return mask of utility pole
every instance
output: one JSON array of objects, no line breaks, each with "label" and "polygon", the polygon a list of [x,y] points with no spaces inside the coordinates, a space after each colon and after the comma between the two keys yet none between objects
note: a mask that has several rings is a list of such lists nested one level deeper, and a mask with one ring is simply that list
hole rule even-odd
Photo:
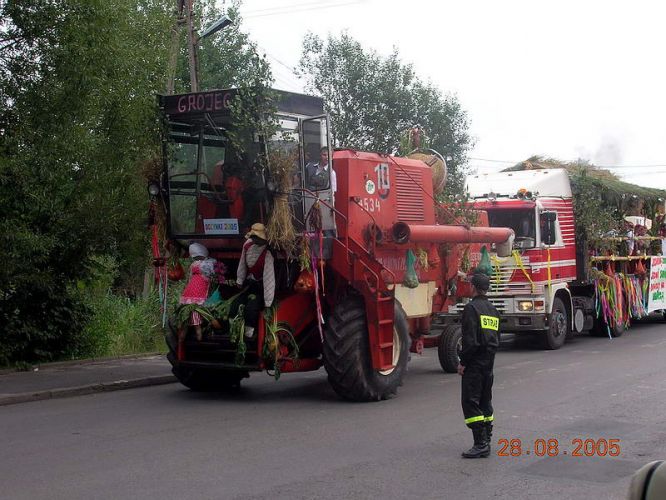
[{"label": "utility pole", "polygon": [[187,24],[188,55],[188,59],[190,78],[191,92],[199,92],[198,69],[199,71],[198,50],[199,40],[217,32],[232,24],[233,20],[223,15],[206,29],[200,38],[195,31],[194,0],[176,0],[176,19],[172,31],[171,44],[167,74],[167,78],[166,95],[173,95],[175,88],[175,76],[180,46],[180,29]]},{"label": "utility pole", "polygon": [[172,29],[171,44],[169,58],[169,63],[167,73],[167,80],[166,95],[171,95],[174,93],[175,79],[175,75],[177,64],[179,48],[180,29],[186,21],[183,15],[185,0],[176,0],[176,19]]},{"label": "utility pole", "polygon": [[194,20],[194,0],[176,0],[176,19],[172,30],[171,45],[169,59],[166,95],[173,95],[175,88],[175,76],[180,46],[180,31],[183,26],[187,24],[188,52],[188,58],[191,88],[190,92],[197,92],[199,87],[198,82],[198,64],[197,53],[198,37],[195,31]]},{"label": "utility pole", "polygon": [[191,92],[199,92],[198,71],[198,56],[197,52],[198,48],[198,37],[195,31],[194,24],[194,10],[193,8],[194,0],[187,0],[187,14],[188,36],[188,44],[189,64],[191,88]]}]

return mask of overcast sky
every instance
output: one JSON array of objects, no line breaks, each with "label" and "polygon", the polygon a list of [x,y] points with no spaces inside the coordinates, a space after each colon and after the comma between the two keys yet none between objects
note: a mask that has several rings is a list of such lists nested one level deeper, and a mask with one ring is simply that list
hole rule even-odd
[{"label": "overcast sky", "polygon": [[444,93],[455,93],[468,113],[476,143],[470,164],[482,172],[499,170],[504,164],[479,159],[518,161],[537,153],[566,160],[582,157],[600,165],[631,167],[612,169],[627,181],[666,189],[666,1],[535,0],[399,1],[389,0],[243,0],[244,28],[270,60],[278,88],[295,91],[302,90],[302,84],[290,70],[298,63],[304,34],[309,30],[323,37],[345,30],[365,46],[385,55],[397,46],[404,62],[413,63],[420,78],[434,82]]}]

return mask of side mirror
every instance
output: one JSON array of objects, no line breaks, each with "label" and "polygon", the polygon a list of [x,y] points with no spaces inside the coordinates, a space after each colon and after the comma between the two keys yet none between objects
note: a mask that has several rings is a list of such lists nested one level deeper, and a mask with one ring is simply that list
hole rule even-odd
[{"label": "side mirror", "polygon": [[548,245],[552,245],[556,243],[557,239],[557,232],[556,227],[557,213],[552,211],[547,212],[543,212],[540,214],[541,226],[541,239],[543,244]]}]

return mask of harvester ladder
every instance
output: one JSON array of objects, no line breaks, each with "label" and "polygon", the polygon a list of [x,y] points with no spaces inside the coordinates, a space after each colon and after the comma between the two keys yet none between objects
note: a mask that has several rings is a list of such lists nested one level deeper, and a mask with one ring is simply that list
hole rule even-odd
[{"label": "harvester ladder", "polygon": [[[361,244],[349,235],[349,225],[347,217],[324,200],[319,200],[323,205],[332,210],[345,226],[345,236],[339,239],[333,238],[333,264],[352,284],[356,290],[360,291],[364,299],[365,305],[370,348],[373,368],[377,370],[387,370],[393,368],[395,299],[394,298],[395,276],[390,270],[386,268]],[[384,278],[385,274],[391,276],[392,283],[388,284]],[[377,224],[372,214],[366,211],[372,220],[373,227]],[[303,192],[315,196],[315,194],[303,188]],[[373,238],[372,243],[373,248],[376,243]]]},{"label": "harvester ladder", "polygon": [[392,272],[387,269],[377,260],[360,244],[352,238],[348,238],[348,242],[346,247],[344,240],[335,240],[339,252],[348,252],[351,269],[351,280],[354,288],[362,294],[366,307],[367,324],[373,368],[377,370],[387,370],[393,367],[395,301],[394,297],[393,284],[389,285],[383,275],[390,275],[394,277]]}]

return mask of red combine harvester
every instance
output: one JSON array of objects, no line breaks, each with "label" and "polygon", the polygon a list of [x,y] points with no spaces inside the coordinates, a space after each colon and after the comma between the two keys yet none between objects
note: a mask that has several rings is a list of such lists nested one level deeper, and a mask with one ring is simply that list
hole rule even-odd
[{"label": "red combine harvester", "polygon": [[[329,152],[330,181],[315,188],[308,184],[308,162],[331,144],[327,118],[319,98],[278,91],[277,114],[282,133],[270,140],[259,137],[247,151],[235,151],[228,134],[235,129],[228,106],[236,94],[235,89],[160,97],[168,133],[165,143],[165,168],[159,185],[152,189],[163,200],[168,222],[168,238],[184,247],[191,241],[203,243],[215,259],[227,265],[229,281],[234,279],[247,231],[253,223],[269,221],[276,193],[268,172],[260,166],[260,156],[273,148],[285,146],[285,133],[298,145],[300,161],[294,167],[295,184],[288,195],[295,226],[312,248],[316,265],[315,287],[298,283],[299,261],[275,251],[276,311],[268,321],[262,315],[254,338],[248,341],[240,364],[237,345],[232,342],[229,325],[223,322],[200,341],[187,337],[183,355],[178,356],[175,326],[167,334],[172,371],[183,384],[195,390],[236,385],[252,371],[277,370],[281,373],[314,370],[324,366],[333,389],[343,398],[359,401],[383,400],[395,394],[404,377],[410,351],[437,344],[437,339],[423,340],[433,310],[441,311],[449,303],[448,283],[460,273],[454,252],[442,257],[441,244],[475,243],[501,244],[513,237],[512,229],[437,225],[431,170],[423,161],[344,149]],[[238,289],[223,284],[219,289],[223,298],[236,294]],[[288,335],[268,336],[277,323]],[[235,184],[220,181],[220,175],[239,180]],[[224,174],[216,172],[224,158]]]}]

